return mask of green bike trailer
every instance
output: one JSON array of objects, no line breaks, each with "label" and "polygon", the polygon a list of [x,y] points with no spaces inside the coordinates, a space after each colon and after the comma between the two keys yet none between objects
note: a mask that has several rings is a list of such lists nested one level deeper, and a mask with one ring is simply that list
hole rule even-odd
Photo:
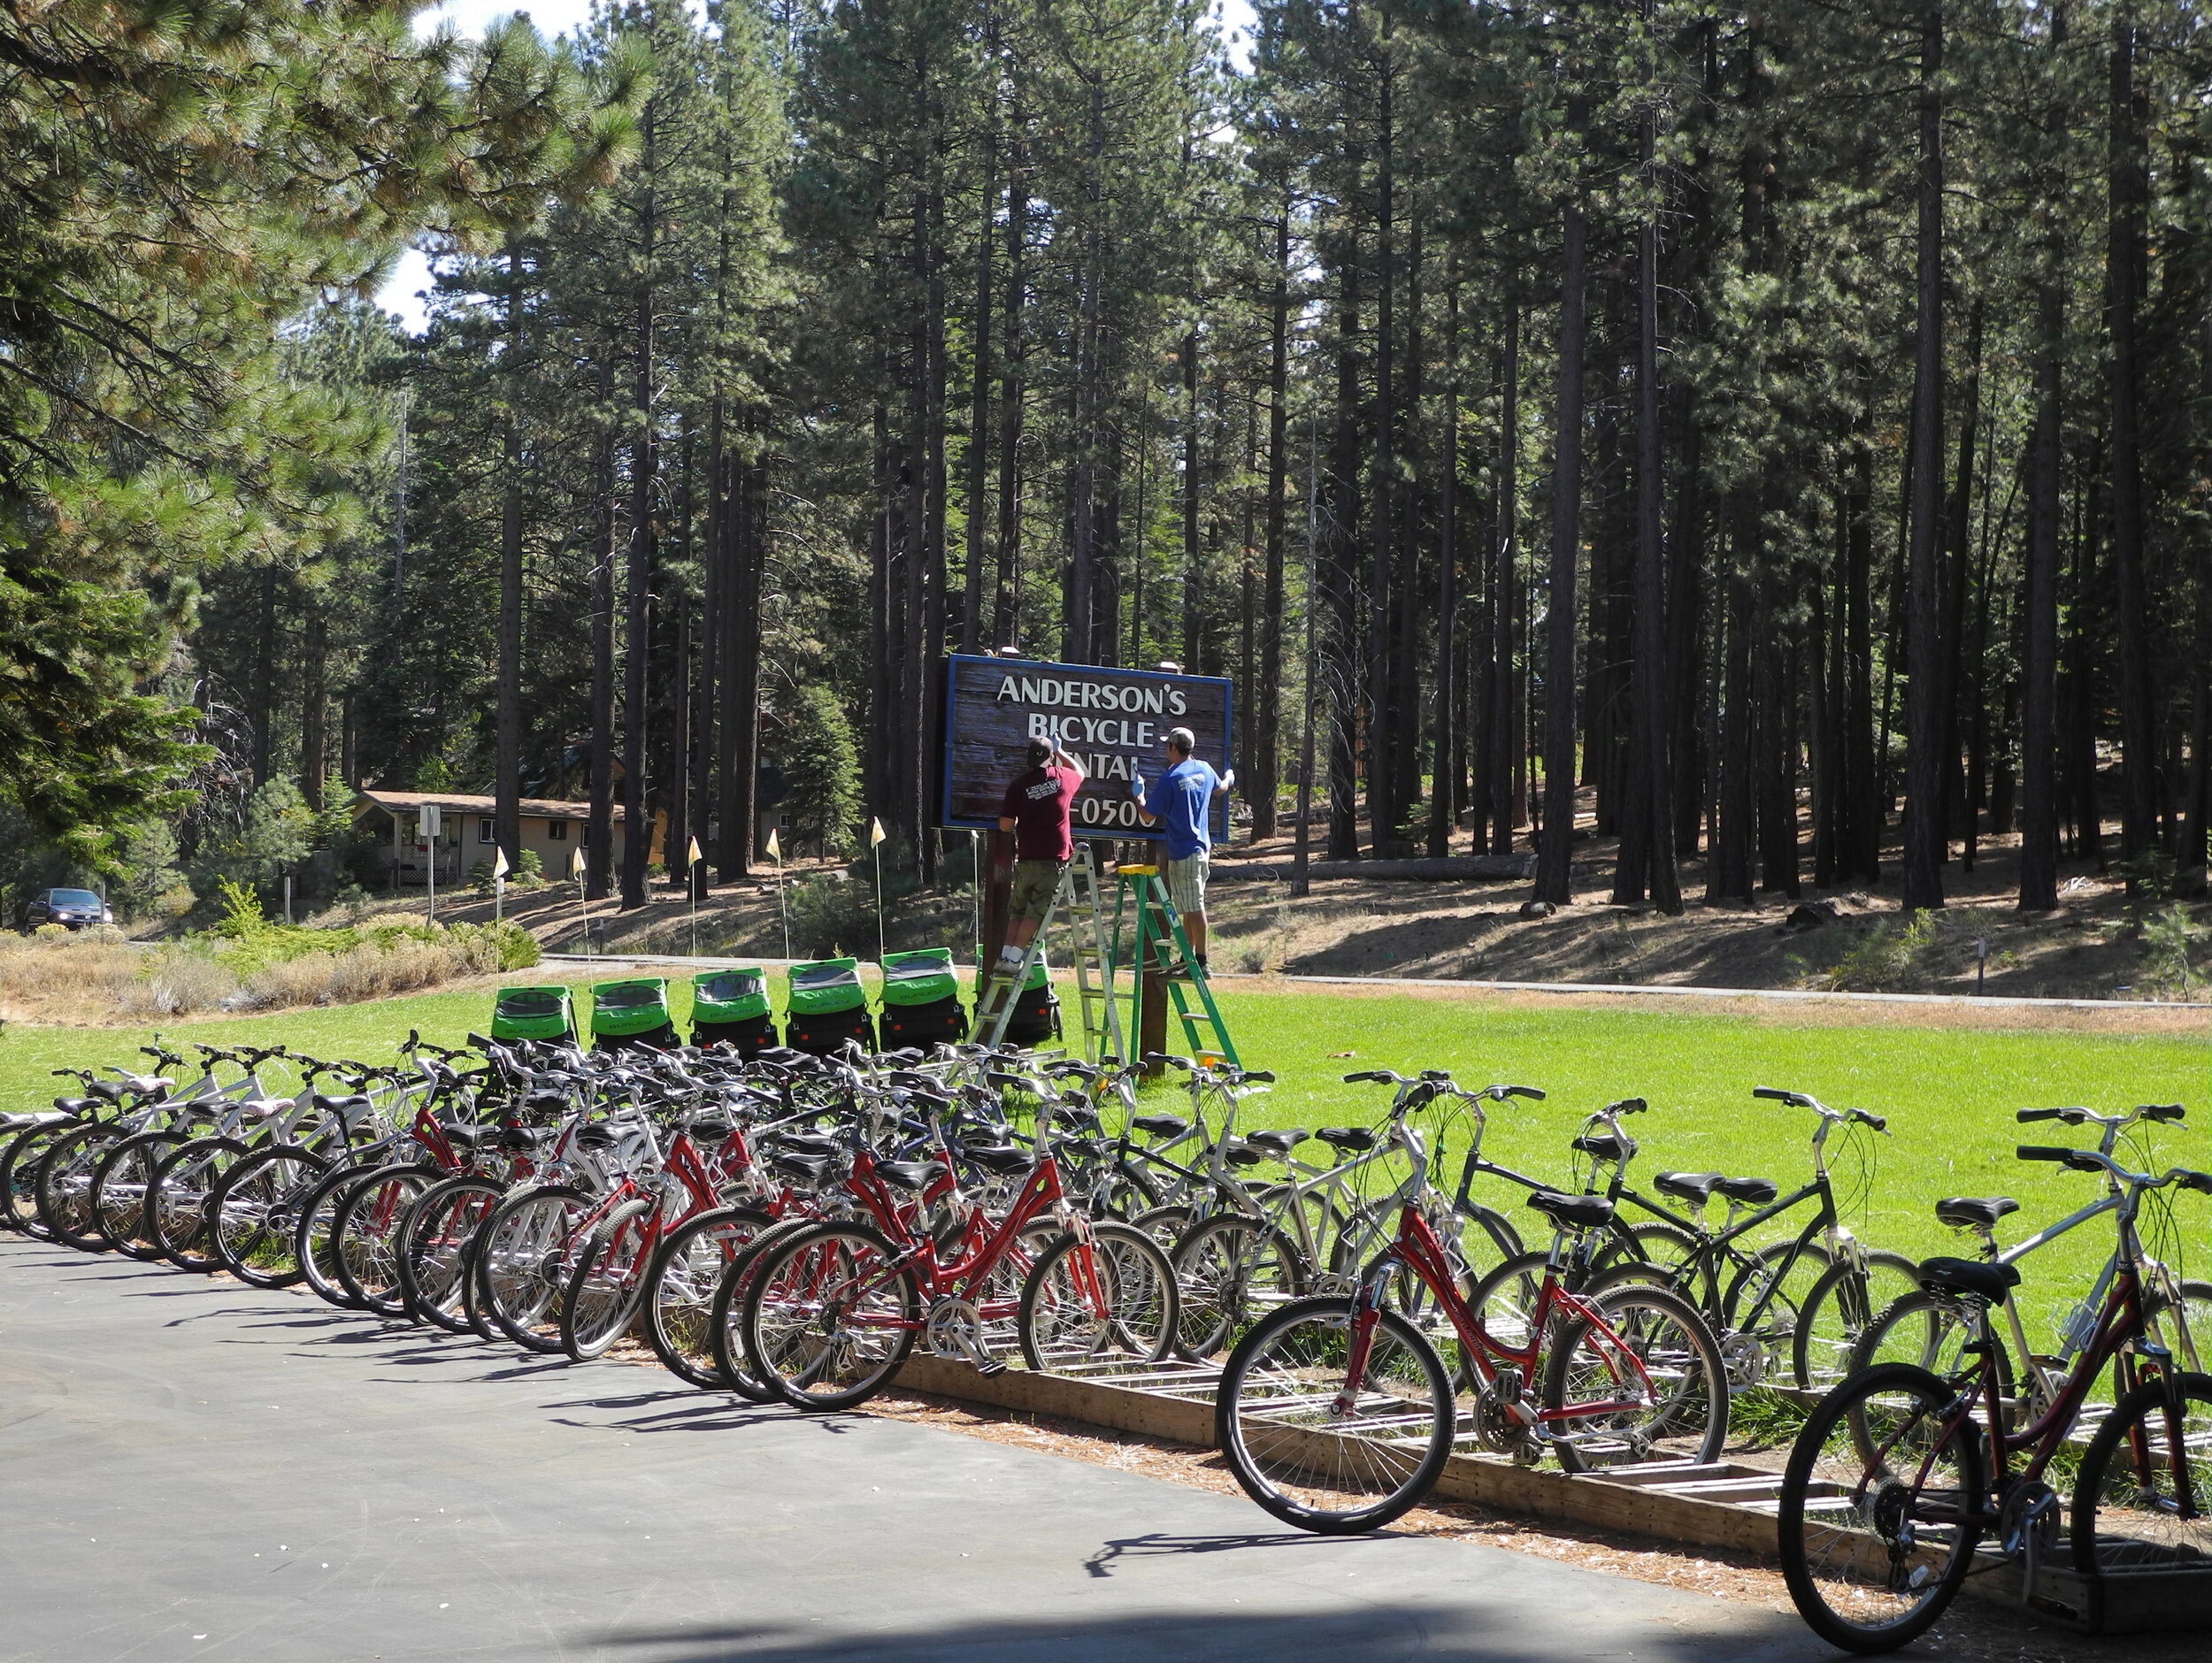
[{"label": "green bike trailer", "polygon": [[875,1049],[875,1033],[864,988],[857,976],[857,960],[847,958],[795,963],[790,969],[785,1043],[791,1048],[812,1054],[828,1056],[853,1040],[869,1051]]},{"label": "green bike trailer", "polygon": [[497,989],[489,1037],[503,1043],[526,1040],[574,1043],[577,1035],[570,988],[564,985],[526,985]]},{"label": "green bike trailer", "polygon": [[940,948],[887,954],[880,963],[883,978],[879,1023],[883,1048],[923,1047],[964,1038],[968,1021],[959,997],[959,986],[950,949]]},{"label": "green bike trailer", "polygon": [[1061,1038],[1060,1006],[1050,980],[1048,966],[1041,956],[1030,971],[1009,1015],[1003,1037],[1009,1042],[1028,1046],[1039,1045]]},{"label": "green bike trailer", "polygon": [[693,1043],[703,1047],[729,1044],[747,1061],[756,1057],[763,1048],[780,1044],[774,1026],[764,971],[757,966],[703,972],[694,977]]},{"label": "green bike trailer", "polygon": [[595,1049],[664,1048],[677,1044],[677,1036],[670,1015],[664,977],[641,977],[593,985],[592,1043]]}]

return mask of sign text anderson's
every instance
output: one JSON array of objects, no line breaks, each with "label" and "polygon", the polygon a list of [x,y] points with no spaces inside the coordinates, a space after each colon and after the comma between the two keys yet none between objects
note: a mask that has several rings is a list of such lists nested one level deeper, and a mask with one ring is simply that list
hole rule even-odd
[{"label": "sign text anderson's", "polygon": [[[1198,756],[1225,769],[1231,737],[1231,684],[1224,678],[955,655],[948,662],[943,756],[942,824],[948,826],[995,826],[1005,787],[1026,765],[1024,747],[1032,736],[1050,740],[1080,761],[1088,777],[1072,810],[1078,832],[1123,839],[1156,836],[1138,819],[1129,787],[1141,776],[1149,787],[1166,766],[1160,742],[1169,729],[1187,726],[1196,738]],[[1226,836],[1226,798],[1217,799],[1217,838]]]}]

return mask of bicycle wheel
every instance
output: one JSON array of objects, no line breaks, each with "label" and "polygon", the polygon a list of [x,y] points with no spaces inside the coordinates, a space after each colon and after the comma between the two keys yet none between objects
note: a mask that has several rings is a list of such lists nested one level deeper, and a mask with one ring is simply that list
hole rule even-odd
[{"label": "bicycle wheel", "polygon": [[1079,1182],[1069,1184],[1070,1192],[1079,1196],[1083,1210],[1090,1216],[1130,1222],[1158,1207],[1160,1197],[1149,1178],[1131,1162],[1124,1161],[1082,1170]]},{"label": "bicycle wheel", "polygon": [[147,1132],[130,1137],[107,1151],[95,1174],[93,1200],[104,1235],[116,1250],[134,1260],[151,1261],[159,1258],[159,1252],[146,1235],[144,1205],[152,1171],[162,1157],[184,1139],[174,1132]]},{"label": "bicycle wheel", "polygon": [[576,1187],[558,1184],[540,1186],[506,1199],[491,1215],[480,1230],[475,1253],[485,1314],[502,1334],[529,1351],[550,1354],[561,1351],[559,1325],[565,1291],[593,1203]]},{"label": "bicycle wheel", "polygon": [[1656,1222],[1633,1224],[1615,1223],[1607,1232],[1605,1242],[1593,1259],[1593,1268],[1605,1272],[1634,1265],[1648,1266],[1657,1285],[1672,1285],[1690,1267],[1701,1245],[1696,1237],[1673,1225]]},{"label": "bicycle wheel", "polygon": [[303,1276],[295,1252],[294,1230],[297,1213],[329,1163],[299,1146],[280,1145],[256,1151],[235,1162],[216,1184],[210,1199],[210,1244],[225,1268],[249,1285],[272,1289],[291,1285]]},{"label": "bicycle wheel", "polygon": [[93,1199],[93,1181],[101,1159],[124,1135],[121,1129],[107,1122],[78,1126],[52,1144],[38,1166],[35,1204],[40,1222],[50,1238],[81,1252],[103,1251],[108,1246]]},{"label": "bicycle wheel", "polygon": [[209,1222],[208,1207],[215,1186],[229,1166],[250,1152],[245,1143],[232,1138],[212,1137],[186,1141],[170,1152],[157,1166],[149,1187],[145,1210],[148,1236],[160,1255],[182,1268],[207,1271],[219,1268],[219,1261],[206,1244]]},{"label": "bicycle wheel", "polygon": [[[1846,1372],[1848,1377],[1886,1362],[1917,1366],[1947,1379],[1964,1374],[1971,1359],[1964,1348],[1977,1337],[1973,1321],[1955,1299],[1922,1291],[1896,1298],[1871,1320],[1855,1342]],[[2031,1368],[2024,1383],[2025,1401],[2011,1405],[2016,1390],[2014,1362],[2009,1351],[1993,1332],[1989,1341],[1991,1363],[1997,1371],[2001,1399],[2008,1402],[2008,1420],[2013,1426],[2031,1424],[2047,1406],[2039,1371]]]},{"label": "bicycle wheel", "polygon": [[1092,1225],[1087,1254],[1079,1236],[1065,1232],[1052,1242],[1029,1272],[1020,1293],[1018,1328],[1022,1353],[1030,1368],[1048,1373],[1103,1364],[1156,1362],[1171,1348],[1178,1332],[1179,1300],[1173,1271],[1165,1255],[1148,1236],[1127,1224],[1104,1221]]},{"label": "bicycle wheel", "polygon": [[[702,1388],[724,1384],[717,1368],[713,1325],[717,1292],[726,1271],[772,1226],[772,1221],[760,1209],[731,1207],[700,1215],[678,1226],[664,1241],[649,1274],[643,1305],[643,1323],[647,1341],[665,1368],[680,1378]],[[735,1361],[742,1362],[741,1337],[737,1343]]]},{"label": "bicycle wheel", "polygon": [[294,1253],[307,1288],[342,1310],[364,1308],[361,1299],[344,1284],[336,1255],[335,1217],[358,1187],[406,1167],[358,1165],[338,1168],[323,1176],[306,1198],[295,1228]]},{"label": "bicycle wheel", "polygon": [[1217,1393],[1216,1438],[1240,1484],[1255,1501],[1279,1520],[1320,1534],[1345,1534],[1377,1529],[1399,1517],[1432,1488],[1448,1457],[1456,1421],[1455,1403],[1443,1362],[1414,1326],[1394,1311],[1378,1309],[1363,1367],[1356,1378],[1350,1369],[1355,1301],[1337,1297],[1299,1299],[1266,1314],[1239,1341],[1225,1367]]},{"label": "bicycle wheel", "polygon": [[39,1164],[56,1140],[86,1123],[82,1119],[68,1119],[31,1127],[15,1135],[0,1153],[0,1224],[40,1239],[47,1239],[47,1231],[36,1215],[36,1184]]},{"label": "bicycle wheel", "polygon": [[749,1401],[766,1404],[782,1401],[780,1391],[754,1374],[747,1356],[744,1337],[745,1314],[753,1283],[766,1253],[784,1241],[819,1222],[814,1218],[785,1220],[763,1230],[739,1250],[725,1268],[713,1292],[705,1341],[711,1356],[711,1378],[707,1383],[723,1386]]},{"label": "bicycle wheel", "polygon": [[1958,1393],[1939,1376],[1908,1364],[1886,1364],[1845,1381],[1819,1401],[1793,1443],[1781,1487],[1778,1520],[1779,1550],[1786,1585],[1800,1613],[1822,1640],[1859,1653],[1893,1650],[1909,1642],[1935,1623],[1971,1568],[1985,1496],[1979,1429],[1970,1415],[1948,1424],[1946,1413]]},{"label": "bicycle wheel", "polygon": [[1197,1362],[1227,1349],[1256,1316],[1306,1291],[1307,1272],[1294,1246],[1280,1230],[1247,1215],[1227,1213],[1201,1222],[1184,1236],[1171,1256],[1181,1303],[1178,1353]]},{"label": "bicycle wheel", "polygon": [[361,1307],[395,1320],[406,1315],[399,1285],[397,1229],[409,1204],[430,1186],[433,1177],[416,1166],[388,1168],[353,1188],[332,1221],[332,1254],[338,1279]]},{"label": "bicycle wheel", "polygon": [[464,1173],[433,1184],[411,1200],[397,1228],[396,1253],[400,1297],[407,1314],[414,1320],[457,1334],[471,1331],[464,1307],[475,1234],[506,1192],[503,1185],[489,1178]]},{"label": "bicycle wheel", "polygon": [[1855,1343],[1877,1314],[1901,1297],[1919,1290],[1918,1270],[1916,1262],[1895,1253],[1867,1250],[1863,1272],[1847,1258],[1837,1261],[1813,1288],[1803,1304],[1791,1353],[1794,1382],[1801,1389],[1824,1390],[1845,1376]]},{"label": "bicycle wheel", "polygon": [[2072,1503],[2071,1537],[2077,1569],[2106,1576],[2183,1569],[2212,1570],[2212,1375],[2179,1373],[2147,1382],[2125,1395],[2100,1425],[2083,1459]]},{"label": "bicycle wheel", "polygon": [[576,1260],[563,1300],[559,1325],[560,1346],[572,1360],[588,1360],[604,1353],[630,1329],[644,1294],[646,1276],[657,1248],[651,1221],[660,1203],[641,1198],[616,1209],[594,1229]]},{"label": "bicycle wheel", "polygon": [[750,1373],[796,1408],[844,1410],[866,1400],[891,1379],[910,1353],[919,1330],[919,1289],[911,1266],[895,1263],[896,1251],[872,1227],[827,1222],[804,1228],[763,1252],[748,1289],[742,1322],[744,1350]]},{"label": "bicycle wheel", "polygon": [[[1725,1285],[1716,1311],[1709,1309],[1736,1384],[1742,1387],[1769,1383],[1789,1383],[1793,1378],[1793,1358],[1810,1300],[1833,1265],[1827,1250],[1817,1243],[1778,1242],[1731,1256],[1715,1268],[1717,1274],[1732,1262],[1739,1267]],[[1691,1291],[1678,1282],[1676,1290],[1687,1295]]]},{"label": "bicycle wheel", "polygon": [[1598,1320],[1564,1316],[1556,1322],[1546,1347],[1541,1399],[1562,1468],[1572,1474],[1655,1459],[1711,1462],[1724,1445],[1730,1411],[1730,1386],[1718,1341],[1693,1304],[1668,1289],[1630,1284],[1582,1299]]}]

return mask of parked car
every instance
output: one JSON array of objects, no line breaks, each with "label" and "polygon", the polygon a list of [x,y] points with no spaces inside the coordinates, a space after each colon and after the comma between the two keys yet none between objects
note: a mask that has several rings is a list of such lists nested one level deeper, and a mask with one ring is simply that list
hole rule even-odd
[{"label": "parked car", "polygon": [[93,924],[113,923],[112,912],[93,891],[79,888],[52,888],[35,893],[22,907],[19,927],[27,934],[45,923],[57,923],[74,931]]}]

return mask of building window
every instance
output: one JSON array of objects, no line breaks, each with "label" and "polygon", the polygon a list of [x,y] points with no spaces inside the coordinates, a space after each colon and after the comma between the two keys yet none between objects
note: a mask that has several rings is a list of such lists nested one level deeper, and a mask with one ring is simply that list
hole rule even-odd
[{"label": "building window", "polygon": [[495,821],[491,816],[479,817],[479,844],[490,845],[495,841]]},{"label": "building window", "polygon": [[561,819],[549,819],[547,824],[547,839],[550,841],[561,841],[566,839],[567,831],[567,823]]}]

